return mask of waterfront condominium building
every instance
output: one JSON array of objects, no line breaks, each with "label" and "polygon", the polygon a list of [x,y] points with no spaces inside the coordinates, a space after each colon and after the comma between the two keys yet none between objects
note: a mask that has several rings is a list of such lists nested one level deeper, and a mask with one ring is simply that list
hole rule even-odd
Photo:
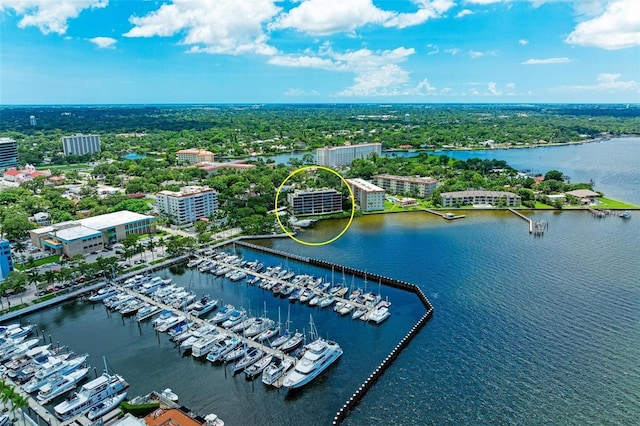
[{"label": "waterfront condominium building", "polygon": [[360,158],[367,158],[374,154],[381,155],[381,143],[366,143],[364,144],[330,147],[318,148],[316,152],[317,161],[316,159],[317,165],[328,167],[334,167],[349,166],[353,160]]},{"label": "waterfront condominium building", "polygon": [[192,223],[202,218],[207,218],[218,210],[218,193],[211,188],[198,186],[187,186],[182,188],[177,192],[164,190],[157,193],[155,204],[159,213],[163,213],[167,215],[173,223],[180,224]]},{"label": "waterfront condominium building", "polygon": [[75,135],[62,137],[63,152],[65,156],[72,155],[82,155],[96,153],[101,151],[100,139],[100,135],[91,135],[77,134]]},{"label": "waterfront condominium building", "polygon": [[191,165],[204,162],[214,162],[214,153],[203,149],[194,149],[177,150],[176,153],[178,164],[187,164]]},{"label": "waterfront condominium building", "polygon": [[353,192],[355,200],[358,202],[361,211],[371,211],[384,210],[385,190],[369,182],[359,178],[352,179],[346,179]]},{"label": "waterfront condominium building", "polygon": [[10,138],[4,137],[0,137],[0,171],[6,170],[10,168],[17,168],[17,145],[16,141]]},{"label": "waterfront condominium building", "polygon": [[500,204],[502,199],[505,207],[517,207],[521,205],[521,197],[513,193],[501,191],[484,191],[470,190],[468,191],[446,192],[441,194],[442,204],[443,207],[448,207],[468,205],[489,205],[494,206]]},{"label": "waterfront condominium building", "polygon": [[14,270],[10,244],[8,240],[4,239],[0,239],[0,281],[4,281],[8,274]]},{"label": "waterfront condominium building", "polygon": [[422,198],[429,198],[438,184],[438,180],[428,177],[418,177],[400,176],[385,174],[379,174],[372,177],[373,182],[388,192],[394,194],[402,194]]},{"label": "waterfront condominium building", "polygon": [[341,193],[334,189],[330,188],[317,189],[297,190],[293,193],[289,193],[287,198],[295,215],[306,215],[329,214],[342,212],[342,197]]}]

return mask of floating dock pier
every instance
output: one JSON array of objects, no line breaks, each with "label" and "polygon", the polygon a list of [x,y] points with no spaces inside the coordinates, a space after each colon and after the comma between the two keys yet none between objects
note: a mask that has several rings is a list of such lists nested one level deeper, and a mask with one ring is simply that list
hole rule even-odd
[{"label": "floating dock pier", "polygon": [[455,214],[449,212],[445,213],[429,209],[424,209],[424,211],[441,217],[447,220],[451,220],[460,219],[465,217],[465,215],[453,215]]},{"label": "floating dock pier", "polygon": [[521,218],[529,223],[529,233],[538,236],[542,236],[547,228],[548,230],[548,223],[545,221],[534,221],[528,217],[516,210],[509,208],[508,210],[517,216]]}]

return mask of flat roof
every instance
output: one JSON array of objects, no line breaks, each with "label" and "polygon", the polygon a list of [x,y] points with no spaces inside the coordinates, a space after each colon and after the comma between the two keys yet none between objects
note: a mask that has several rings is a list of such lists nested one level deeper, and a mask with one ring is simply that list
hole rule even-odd
[{"label": "flat roof", "polygon": [[346,181],[354,186],[355,186],[362,190],[369,192],[384,192],[384,189],[378,186],[363,179],[359,178],[355,178],[351,179],[346,179]]},{"label": "flat roof", "polygon": [[380,146],[383,144],[379,143],[363,143],[359,144],[347,145],[337,146],[325,147],[321,148],[317,148],[317,150],[333,150],[346,149],[359,147],[374,146]]},{"label": "flat roof", "polygon": [[374,178],[378,178],[406,182],[421,184],[432,184],[439,182],[435,179],[430,177],[408,176],[402,176],[386,174],[380,174],[372,176]]},{"label": "flat roof", "polygon": [[56,239],[67,241],[71,241],[87,237],[98,236],[102,236],[101,232],[97,231],[94,229],[80,225],[78,226],[72,227],[59,230],[55,232]]},{"label": "flat roof", "polygon": [[147,219],[155,219],[155,217],[141,214],[125,210],[78,220],[81,225],[95,230],[99,230],[111,227],[122,225]]},{"label": "flat roof", "polygon": [[487,191],[471,190],[466,191],[462,191],[448,192],[441,193],[441,197],[465,197],[488,196],[499,196],[497,197],[506,196],[518,196],[515,194],[510,192],[500,191]]}]

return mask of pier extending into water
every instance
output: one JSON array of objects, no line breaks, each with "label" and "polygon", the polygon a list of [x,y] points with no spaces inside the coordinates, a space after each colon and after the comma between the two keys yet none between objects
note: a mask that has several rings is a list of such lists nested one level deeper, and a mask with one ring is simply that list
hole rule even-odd
[{"label": "pier extending into water", "polygon": [[445,213],[440,212],[435,210],[427,209],[425,207],[424,211],[441,217],[447,220],[451,220],[460,219],[466,217],[465,215],[453,215],[455,214],[449,212]]},{"label": "pier extending into water", "polygon": [[534,221],[528,217],[516,210],[509,208],[508,210],[517,216],[521,218],[529,223],[529,233],[538,236],[542,236],[548,227],[548,223],[545,221]]},{"label": "pier extending into water", "polygon": [[333,425],[339,425],[357,405],[375,383],[402,351],[417,334],[432,316],[434,308],[420,287],[414,284],[349,267],[340,265],[325,261],[312,258],[307,258],[295,255],[282,251],[254,244],[250,242],[238,239],[236,244],[252,249],[278,255],[284,257],[294,258],[309,264],[331,269],[338,269],[362,278],[369,279],[373,278],[388,286],[404,290],[416,294],[425,308],[426,312],[377,367],[371,373],[359,387],[339,409],[334,416]]}]

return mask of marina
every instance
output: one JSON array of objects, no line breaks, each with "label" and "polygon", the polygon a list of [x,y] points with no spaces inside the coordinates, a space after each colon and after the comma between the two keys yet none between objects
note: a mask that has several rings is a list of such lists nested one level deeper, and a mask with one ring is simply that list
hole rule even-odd
[{"label": "marina", "polygon": [[[309,297],[306,304],[298,303],[292,304],[287,298],[275,297],[280,305],[278,311],[289,311],[294,308],[293,320],[289,320],[290,311],[287,316],[288,324],[295,321],[298,325],[295,333],[293,329],[287,332],[287,339],[282,340],[284,327],[268,330],[274,330],[273,334],[267,334],[265,339],[260,338],[267,330],[255,333],[252,338],[242,332],[238,334],[231,334],[229,329],[222,327],[223,323],[228,320],[233,312],[241,312],[235,308],[241,305],[236,302],[227,304],[230,289],[226,287],[223,295],[216,293],[215,288],[217,284],[221,286],[232,285],[238,290],[242,288],[249,292],[260,292],[265,308],[270,298],[269,294],[273,294],[273,286],[270,290],[246,283],[250,273],[253,277],[257,276],[264,281],[271,280],[274,286],[289,284],[300,274],[289,272],[281,273],[285,269],[297,269],[303,267],[294,260],[295,256],[284,253],[277,253],[272,250],[245,242],[238,241],[236,245],[229,245],[222,249],[226,256],[234,257],[233,253],[237,253],[236,257],[241,259],[243,254],[260,258],[260,262],[254,260],[254,263],[271,264],[263,257],[267,254],[272,264],[285,263],[289,268],[273,266],[269,269],[280,271],[280,278],[266,274],[267,268],[264,273],[247,269],[247,262],[240,266],[240,262],[235,265],[219,261],[221,267],[228,270],[230,274],[242,272],[248,276],[241,280],[232,280],[230,276],[218,275],[209,271],[201,272],[196,269],[196,263],[203,264],[204,260],[194,261],[189,261],[194,269],[190,270],[184,270],[183,277],[188,278],[188,282],[182,280],[184,291],[175,290],[188,296],[192,295],[191,304],[183,303],[177,304],[160,302],[154,298],[155,291],[160,293],[162,289],[174,286],[170,279],[164,278],[165,284],[156,287],[154,291],[146,291],[150,286],[146,283],[152,278],[143,278],[142,274],[122,278],[117,285],[105,287],[101,294],[110,293],[109,297],[97,299],[93,296],[88,296],[85,302],[75,302],[88,304],[93,307],[92,310],[101,305],[106,307],[107,317],[112,319],[120,317],[123,325],[130,323],[136,323],[140,332],[155,322],[153,318],[160,317],[163,312],[173,311],[176,315],[172,323],[166,322],[153,328],[156,335],[157,344],[162,344],[161,334],[167,334],[175,346],[181,351],[182,341],[186,342],[188,338],[183,339],[179,336],[189,334],[191,327],[200,329],[210,326],[215,335],[228,336],[229,340],[237,340],[238,346],[244,346],[263,352],[264,356],[258,357],[245,367],[240,368],[238,372],[243,372],[242,376],[250,380],[252,389],[254,388],[253,379],[257,379],[256,383],[262,381],[264,386],[280,388],[286,379],[287,375],[293,372],[298,359],[289,353],[305,342],[301,337],[305,335],[305,326],[309,321],[302,322],[294,320],[300,317],[300,308],[308,313],[316,310],[313,316],[326,312],[318,328],[322,330],[326,323],[327,315],[333,311],[329,309],[325,310],[320,307],[319,298],[321,294],[320,288],[325,288],[328,292],[334,285],[330,285],[333,281],[346,283],[345,274],[351,276],[352,287],[358,287],[358,291],[352,293],[356,295],[362,295],[362,302],[356,302],[356,297],[348,300],[347,287],[342,285],[335,285],[335,291],[337,294],[339,289],[344,289],[341,293],[345,298],[332,295],[331,302],[355,303],[362,307],[367,307],[367,312],[376,310],[378,306],[387,308],[392,304],[381,298],[380,289],[389,290],[387,284],[392,280],[373,274],[349,268],[342,268],[338,265],[330,264],[317,260],[309,259],[302,259],[308,265],[304,268],[314,268],[318,276],[324,274],[325,278],[313,280],[319,287],[314,294],[318,300],[313,304],[309,304],[315,297]],[[195,291],[202,290],[205,295],[209,293],[219,301],[220,307],[201,317],[197,315],[192,315],[187,307],[204,300],[205,296],[201,298],[195,296]],[[281,346],[279,350],[270,346],[269,342],[272,338],[275,342],[280,337]],[[392,296],[393,306],[404,306],[403,299]],[[212,319],[219,315],[226,307],[229,315],[221,318],[213,323]],[[371,299],[365,299],[363,295],[367,294],[362,287],[367,290],[367,282],[369,282]],[[221,366],[225,376],[227,376],[227,364],[223,362]],[[336,315],[335,319],[339,321],[352,321],[346,318]],[[217,343],[222,343],[221,339],[213,339],[216,341],[211,345],[212,349]],[[182,324],[183,320],[188,322],[192,326],[186,327]],[[202,358],[208,364],[218,362]],[[322,378],[333,373],[329,371],[322,374]],[[139,311],[143,312],[144,316],[136,317]],[[334,277],[329,278],[332,268]],[[153,279],[157,281],[159,275],[155,275]],[[337,367],[331,366],[328,370],[333,370]],[[185,260],[182,267],[186,267],[187,261]],[[246,311],[250,312],[250,302]],[[382,323],[378,327],[387,328]],[[305,388],[313,385],[305,383]],[[384,319],[393,318],[393,314]],[[376,288],[378,292],[377,296],[374,295]],[[353,389],[358,388],[354,382]],[[336,269],[340,269],[340,273],[336,273]],[[312,276],[312,274],[301,274],[307,276]],[[118,294],[114,295],[114,287]],[[354,325],[358,322],[362,325],[363,321],[357,321]],[[285,345],[291,340],[290,346]],[[353,354],[349,357],[362,355]],[[326,283],[323,287],[319,283]],[[279,314],[278,324],[281,320]],[[305,286],[300,285],[300,290]],[[242,301],[246,296],[241,296]],[[180,351],[181,357],[185,356]],[[204,352],[201,356],[208,355]],[[214,284],[212,288],[207,286]],[[119,311],[119,315],[113,314]],[[321,333],[317,333],[318,339]],[[127,376],[128,382],[132,383]],[[174,281],[178,277],[174,276]],[[204,284],[208,288],[203,288]],[[272,307],[271,312],[275,312]],[[332,326],[331,330],[336,330]],[[268,375],[264,375],[267,370]],[[93,291],[98,294],[97,290]],[[307,392],[315,392],[311,390]]]}]

